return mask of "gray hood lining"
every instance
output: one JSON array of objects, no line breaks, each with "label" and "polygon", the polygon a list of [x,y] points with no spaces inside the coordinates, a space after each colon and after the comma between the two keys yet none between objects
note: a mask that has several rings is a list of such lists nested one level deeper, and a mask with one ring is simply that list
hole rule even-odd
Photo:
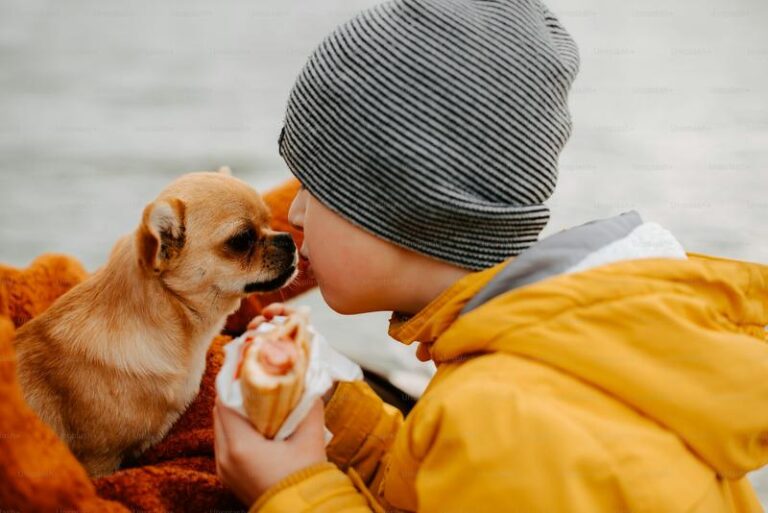
[{"label": "gray hood lining", "polygon": [[465,314],[497,296],[512,289],[524,286],[561,273],[584,259],[590,254],[607,245],[626,236],[643,223],[641,216],[635,209],[611,217],[594,220],[562,230],[539,241],[514,258],[464,306],[459,315]]}]

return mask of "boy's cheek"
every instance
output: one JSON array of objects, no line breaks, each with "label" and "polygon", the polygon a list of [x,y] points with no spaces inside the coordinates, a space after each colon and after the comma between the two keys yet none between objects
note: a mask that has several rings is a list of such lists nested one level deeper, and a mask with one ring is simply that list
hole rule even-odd
[{"label": "boy's cheek", "polygon": [[315,279],[326,303],[337,313],[347,315],[361,313],[368,311],[370,299],[368,297],[370,289],[367,279],[360,273],[360,269],[356,269],[344,265],[336,264],[320,270],[315,269]]}]

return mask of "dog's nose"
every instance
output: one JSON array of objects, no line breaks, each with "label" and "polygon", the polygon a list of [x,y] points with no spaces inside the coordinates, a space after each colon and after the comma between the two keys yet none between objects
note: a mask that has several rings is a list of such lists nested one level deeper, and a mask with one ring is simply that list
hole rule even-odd
[{"label": "dog's nose", "polygon": [[273,237],[273,244],[277,247],[284,249],[291,252],[296,250],[295,244],[291,235],[287,233],[281,233],[283,234],[278,234]]}]

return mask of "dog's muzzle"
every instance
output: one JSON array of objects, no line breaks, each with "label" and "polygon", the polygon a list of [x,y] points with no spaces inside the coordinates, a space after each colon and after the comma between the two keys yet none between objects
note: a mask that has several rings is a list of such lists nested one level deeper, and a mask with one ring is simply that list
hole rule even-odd
[{"label": "dog's muzzle", "polygon": [[246,293],[259,292],[267,292],[275,290],[285,285],[294,274],[296,268],[295,266],[291,266],[275,278],[267,281],[259,282],[252,282],[245,285],[244,290]]}]

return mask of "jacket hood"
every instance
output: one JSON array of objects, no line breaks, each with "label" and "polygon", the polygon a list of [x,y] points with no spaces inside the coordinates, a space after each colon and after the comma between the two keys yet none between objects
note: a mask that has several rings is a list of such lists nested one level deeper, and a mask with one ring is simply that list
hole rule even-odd
[{"label": "jacket hood", "polygon": [[410,319],[395,312],[390,320],[390,335],[403,343],[422,342],[418,354],[421,359],[432,358],[437,364],[489,352],[504,352],[539,361],[601,389],[677,434],[702,460],[724,477],[736,479],[768,462],[768,266],[684,251],[673,235],[656,223],[644,222],[635,210],[609,218],[592,221],[548,236],[513,259],[462,278]]}]

